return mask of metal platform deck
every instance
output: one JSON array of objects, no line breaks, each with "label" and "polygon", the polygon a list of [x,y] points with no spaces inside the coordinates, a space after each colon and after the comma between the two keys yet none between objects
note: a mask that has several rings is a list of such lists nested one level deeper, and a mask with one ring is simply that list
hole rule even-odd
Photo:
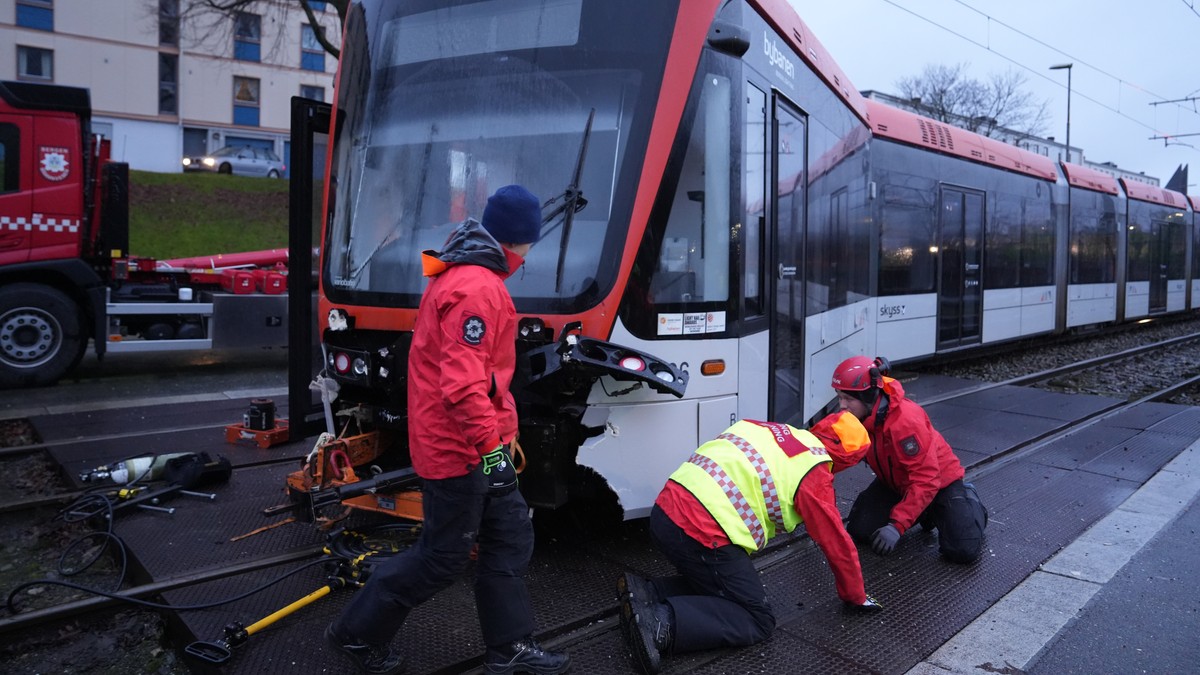
[{"label": "metal platform deck", "polygon": [[[879,615],[845,614],[833,591],[833,579],[823,556],[807,537],[795,536],[785,548],[764,554],[763,579],[780,620],[774,637],[755,648],[706,652],[666,660],[664,673],[742,673],[768,669],[817,673],[902,673],[914,666],[1028,576],[1038,565],[1123,501],[1165,463],[1200,437],[1200,408],[1151,404],[1099,421],[1079,433],[1039,445],[1015,456],[993,461],[997,450],[1043,436],[1068,421],[1097,412],[1114,402],[1097,397],[1066,395],[1019,387],[999,387],[950,403],[934,403],[927,408],[936,425],[959,453],[990,512],[986,554],[974,566],[949,565],[938,558],[936,537],[914,527],[889,559],[860,551],[868,591],[886,607]],[[303,556],[321,545],[325,536],[312,526],[292,522],[234,542],[231,538],[271,523],[262,510],[285,501],[284,477],[296,464],[256,466],[266,458],[300,457],[310,449],[296,443],[263,450],[248,444],[227,445],[220,430],[196,430],[86,443],[70,443],[82,431],[119,434],[173,414],[179,426],[240,421],[246,402],[190,405],[188,410],[141,409],[32,419],[45,439],[65,443],[53,453],[69,475],[132,452],[205,451],[246,467],[230,483],[214,488],[214,502],[176,498],[176,513],[135,512],[116,522],[146,581],[166,579],[275,554],[294,552],[297,561],[163,594],[166,602],[181,608],[243,594],[317,558]],[[650,545],[643,520],[599,529],[578,513],[571,527],[539,521],[538,541],[528,579],[540,628],[568,628],[574,673],[625,673],[634,671],[615,621],[614,581],[626,568],[648,575],[670,573],[670,566]],[[483,650],[468,576],[414,611],[396,641],[413,673],[458,672],[463,664],[478,666]],[[340,590],[251,637],[220,671],[231,674],[272,672],[349,673],[348,665],[326,647],[321,632],[344,605],[351,591]],[[178,644],[221,638],[223,626],[235,621],[247,625],[325,585],[321,566],[299,571],[246,598],[208,609],[177,612]],[[872,476],[862,465],[839,475],[836,482],[842,514]],[[919,378],[904,385],[915,399],[953,383],[943,378]],[[376,521],[365,515],[353,518],[364,526]]]}]

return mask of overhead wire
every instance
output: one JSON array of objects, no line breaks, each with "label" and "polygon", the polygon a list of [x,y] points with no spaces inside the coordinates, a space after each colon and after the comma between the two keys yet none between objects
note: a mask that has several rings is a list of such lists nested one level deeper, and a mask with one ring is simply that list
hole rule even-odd
[{"label": "overhead wire", "polygon": [[[1062,83],[1047,75],[1039,69],[1033,68],[991,47],[900,4],[893,0],[881,0],[892,6],[963,40],[989,52],[1038,77],[1057,86],[1066,88]],[[1170,135],[1099,100],[1074,88],[1071,93],[1088,101],[1158,135],[1170,137]],[[960,0],[953,0],[987,18],[990,22],[994,22],[1065,56],[1074,59],[1071,55],[1043,42],[1000,21]],[[1123,84],[1127,84],[1154,97],[1165,100],[1165,98],[1139,86],[1112,75],[1082,60],[1077,60],[1082,64]]]}]

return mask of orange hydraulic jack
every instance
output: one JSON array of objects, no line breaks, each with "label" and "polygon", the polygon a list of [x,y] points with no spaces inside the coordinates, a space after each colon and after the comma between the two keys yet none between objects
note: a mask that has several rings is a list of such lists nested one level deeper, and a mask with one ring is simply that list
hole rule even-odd
[{"label": "orange hydraulic jack", "polygon": [[250,409],[243,415],[243,423],[226,426],[226,442],[235,443],[240,440],[252,440],[261,448],[265,448],[287,441],[289,437],[287,419],[275,419],[275,404],[270,398],[251,399]]},{"label": "orange hydraulic jack", "polygon": [[264,449],[288,441],[288,419],[276,419],[274,428],[262,430],[251,429],[241,424],[226,425],[225,430],[225,438],[227,443],[236,443],[240,440],[251,440],[259,447]]},{"label": "orange hydraulic jack", "polygon": [[382,513],[419,522],[423,520],[420,491],[412,489],[418,481],[412,468],[360,478],[353,467],[368,464],[379,456],[379,433],[374,431],[337,439],[328,434],[322,434],[300,470],[287,475],[287,488],[292,500],[306,505],[300,519],[322,520],[317,511],[335,504]]}]

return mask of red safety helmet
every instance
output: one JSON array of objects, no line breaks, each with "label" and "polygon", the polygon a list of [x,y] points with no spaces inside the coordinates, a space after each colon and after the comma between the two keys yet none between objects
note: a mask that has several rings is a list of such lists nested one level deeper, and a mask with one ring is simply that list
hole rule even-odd
[{"label": "red safety helmet", "polygon": [[831,384],[835,390],[848,391],[866,391],[872,388],[881,387],[883,375],[887,375],[889,368],[886,359],[878,358],[874,359],[864,356],[856,356],[844,360],[834,371]]}]

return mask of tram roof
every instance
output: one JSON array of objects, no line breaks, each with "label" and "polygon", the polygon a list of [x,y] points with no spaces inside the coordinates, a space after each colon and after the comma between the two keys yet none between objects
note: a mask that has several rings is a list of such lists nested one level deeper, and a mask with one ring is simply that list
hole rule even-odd
[{"label": "tram roof", "polygon": [[866,100],[854,86],[814,33],[810,30],[787,0],[749,0],[750,4],[758,8],[767,22],[771,24],[801,59],[865,122],[869,122]]},{"label": "tram roof", "polygon": [[1189,196],[1188,198],[1191,204],[1192,208],[1194,212],[1200,212],[1200,197],[1193,196]]},{"label": "tram roof", "polygon": [[1062,161],[1062,166],[1068,182],[1072,186],[1117,195],[1119,194],[1119,188],[1115,177],[1091,168]]},{"label": "tram roof", "polygon": [[1058,175],[1053,161],[1045,157],[979,134],[952,126],[869,98],[866,103],[873,134],[884,138],[1016,172],[1051,181],[1057,181]]},{"label": "tram roof", "polygon": [[1187,197],[1179,192],[1135,181],[1131,181],[1121,177],[1120,182],[1129,198],[1141,201],[1175,207],[1179,209],[1185,209],[1188,201]]}]

